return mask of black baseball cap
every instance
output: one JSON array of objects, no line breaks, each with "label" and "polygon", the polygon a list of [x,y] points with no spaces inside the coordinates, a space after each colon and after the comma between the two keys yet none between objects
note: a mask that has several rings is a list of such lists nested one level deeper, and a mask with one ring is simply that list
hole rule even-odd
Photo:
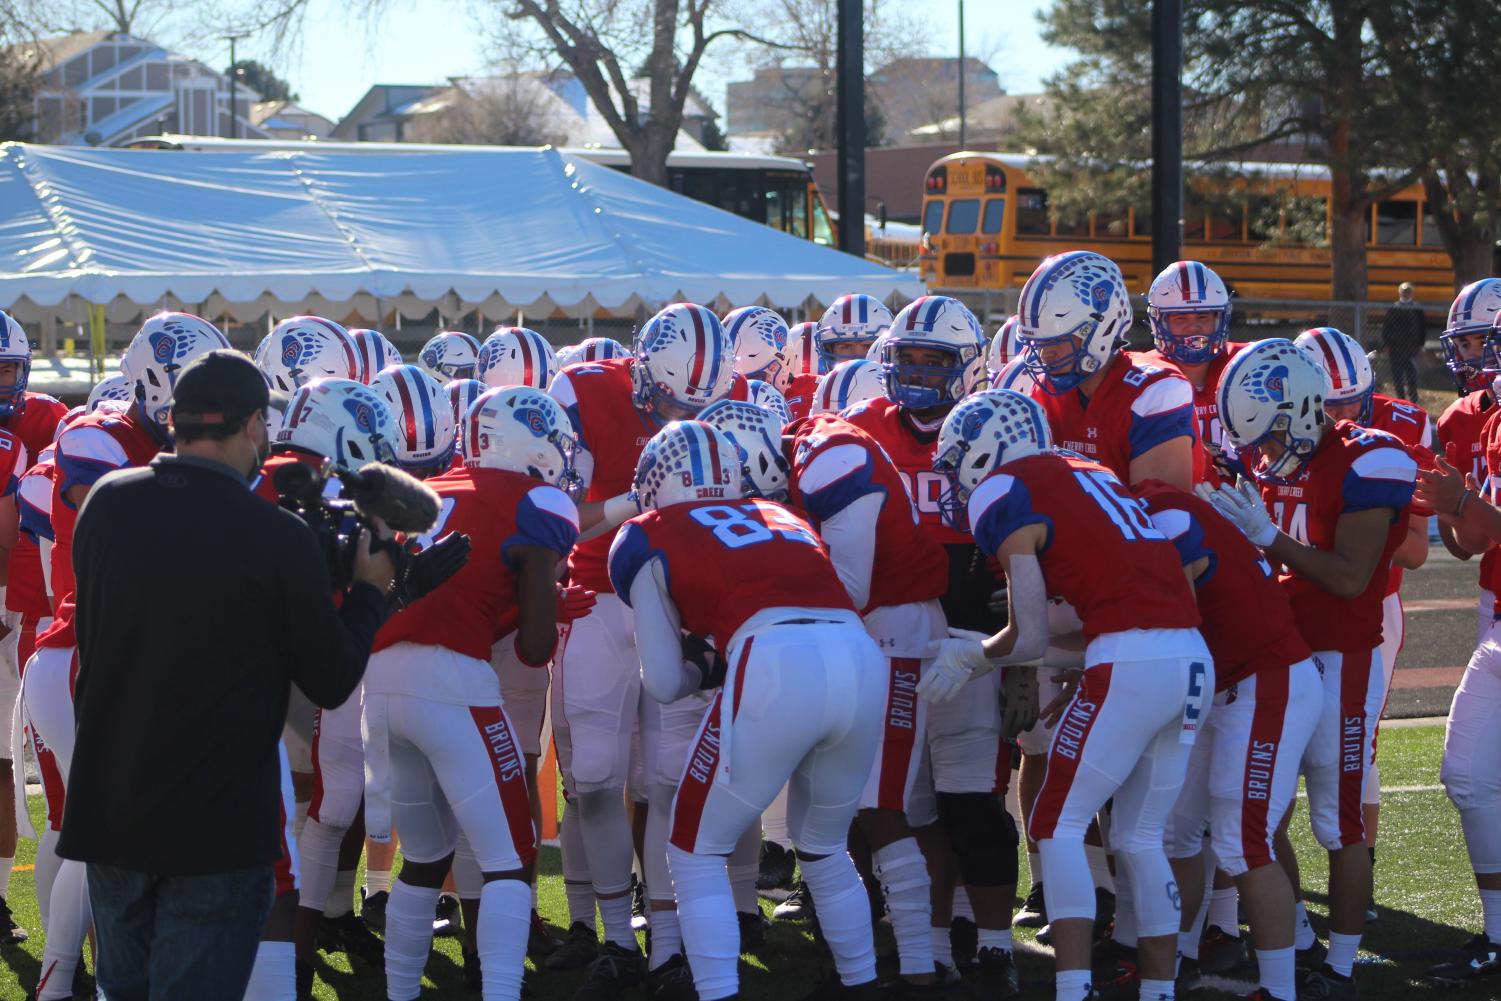
[{"label": "black baseball cap", "polygon": [[264,377],[247,356],[237,351],[220,349],[209,352],[187,365],[176,379],[172,412],[174,426],[197,429],[233,426],[268,406],[269,388]]}]

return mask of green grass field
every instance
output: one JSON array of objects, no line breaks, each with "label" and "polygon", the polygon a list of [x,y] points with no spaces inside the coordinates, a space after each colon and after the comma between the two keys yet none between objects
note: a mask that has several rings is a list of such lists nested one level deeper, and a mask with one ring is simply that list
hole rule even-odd
[{"label": "green grass field", "polygon": [[[1501,983],[1463,992],[1426,987],[1418,978],[1423,968],[1478,929],[1480,913],[1455,812],[1437,786],[1443,734],[1440,726],[1389,728],[1381,736],[1382,780],[1386,787],[1376,879],[1380,921],[1368,926],[1357,976],[1363,999],[1496,997]],[[760,955],[743,958],[742,991],[759,1001],[791,1001],[805,993],[819,974],[819,960],[805,925],[777,923]],[[357,1001],[384,998],[383,979],[362,969],[353,973],[343,954],[321,957],[317,998]],[[29,943],[0,952],[0,1001],[22,1001],[37,980],[42,937],[34,932]],[[1326,859],[1307,831],[1305,809],[1293,825],[1311,910],[1322,935]],[[428,965],[425,998],[474,997],[462,989],[458,940],[441,939]],[[1052,998],[1051,954],[1033,943],[1031,933],[1018,930],[1018,958],[1027,997]],[[33,931],[39,927],[30,867],[33,844],[23,843],[8,897],[19,922]],[[557,849],[543,852],[540,904],[544,917],[557,925],[567,924]],[[526,979],[532,1001],[566,1001],[582,979],[583,973],[529,973]],[[1208,999],[1233,998],[1233,994],[1208,988],[1197,996]],[[32,798],[33,818],[40,822],[41,800]]]}]

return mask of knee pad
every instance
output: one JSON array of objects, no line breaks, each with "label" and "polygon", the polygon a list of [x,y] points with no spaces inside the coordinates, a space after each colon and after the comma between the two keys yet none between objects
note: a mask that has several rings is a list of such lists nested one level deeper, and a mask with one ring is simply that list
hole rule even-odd
[{"label": "knee pad", "polygon": [[965,885],[984,887],[1015,885],[1018,873],[1017,851],[1019,839],[1015,822],[995,795],[980,793],[941,793],[937,794],[939,815],[957,859],[959,872]]},{"label": "knee pad", "polygon": [[1181,902],[1177,886],[1165,855],[1160,848],[1156,851],[1118,851],[1116,855],[1117,865],[1123,867],[1133,888],[1133,902],[1137,919],[1137,935],[1143,938],[1176,934],[1180,927]]},{"label": "knee pad", "polygon": [[1490,808],[1501,801],[1501,771],[1491,769],[1491,774],[1482,777],[1476,776],[1473,762],[1454,760],[1446,755],[1440,774],[1440,781],[1453,805],[1460,811]]}]

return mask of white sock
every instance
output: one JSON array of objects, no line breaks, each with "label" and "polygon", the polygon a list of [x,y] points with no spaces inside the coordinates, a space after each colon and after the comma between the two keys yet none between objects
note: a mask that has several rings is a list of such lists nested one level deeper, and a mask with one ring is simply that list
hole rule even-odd
[{"label": "white sock", "polygon": [[1480,889],[1479,893],[1484,917],[1484,930],[1489,941],[1493,943],[1501,943],[1501,890],[1492,890]]},{"label": "white sock", "polygon": [[295,947],[291,941],[263,941],[259,943],[254,963],[243,1001],[296,1001],[296,970]]},{"label": "white sock", "polygon": [[1224,889],[1212,889],[1209,900],[1208,924],[1219,927],[1226,935],[1239,938],[1238,893],[1237,888],[1231,887]]},{"label": "white sock", "polygon": [[440,892],[437,888],[418,887],[398,879],[394,884],[387,904],[384,959],[388,999],[392,1001],[410,1001],[419,997],[422,975],[431,947],[433,935],[433,916]]},{"label": "white sock", "polygon": [[637,945],[631,922],[632,895],[627,893],[620,896],[608,898],[596,896],[596,901],[604,927],[606,940],[626,949],[636,949]]},{"label": "white sock", "polygon": [[907,976],[931,974],[935,960],[930,932],[931,918],[930,882],[925,861],[914,837],[906,837],[873,852],[872,858],[873,868],[885,900],[898,950],[901,974]]},{"label": "white sock", "polygon": [[1352,975],[1354,961],[1361,939],[1361,935],[1346,935],[1331,931],[1329,937],[1328,955],[1326,961],[1333,970],[1342,976],[1348,977]]},{"label": "white sock", "polygon": [[678,913],[674,906],[661,910],[654,909],[649,910],[651,934],[651,948],[648,964],[648,970],[655,970],[675,955],[683,950],[683,939]]},{"label": "white sock", "polygon": [[38,985],[37,996],[43,999],[67,998],[72,996],[72,980],[91,921],[85,864],[75,860],[63,860],[53,884],[42,964],[42,976]]},{"label": "white sock", "polygon": [[488,1001],[516,1001],[520,996],[526,949],[530,927],[530,885],[520,879],[497,879],[485,883],[481,891],[476,933],[476,947],[480,957],[483,983],[483,997]]},{"label": "white sock", "polygon": [[756,880],[759,874],[759,853],[761,840],[759,826],[753,824],[742,835],[728,859],[727,870],[737,913],[759,913],[759,905],[757,901]]},{"label": "white sock", "polygon": [[14,857],[6,858],[0,856],[0,899],[4,899],[8,892],[8,888],[14,863]]},{"label": "white sock", "polygon": [[1312,947],[1317,940],[1315,933],[1311,926],[1305,906],[1302,901],[1298,901],[1296,905],[1295,926],[1295,949],[1302,950]]},{"label": "white sock", "polygon": [[622,791],[618,789],[602,789],[581,793],[577,796],[581,836],[607,940],[628,949],[635,949],[635,939],[631,924],[631,896],[629,891],[634,851],[630,825],[626,817]]},{"label": "white sock", "polygon": [[42,833],[35,856],[34,884],[41,924],[44,931],[48,926],[50,903],[53,884],[63,860],[56,854],[56,845],[59,838],[59,832],[52,830],[49,824]]},{"label": "white sock", "polygon": [[1103,847],[1086,843],[1084,847],[1090,873],[1096,887],[1114,893],[1118,892],[1116,886],[1116,881],[1110,871],[1107,853]]},{"label": "white sock", "polygon": [[1091,993],[1091,972],[1087,970],[1058,970],[1055,976],[1056,1001],[1087,1001]]},{"label": "white sock", "polygon": [[1175,1001],[1175,982],[1171,980],[1148,980],[1144,979],[1140,982],[1139,1001]]},{"label": "white sock", "polygon": [[993,949],[1009,953],[1013,951],[1013,937],[1011,929],[988,929],[983,927],[978,929],[978,949]]},{"label": "white sock", "polygon": [[1290,947],[1276,950],[1256,950],[1259,972],[1259,983],[1264,990],[1279,1001],[1295,1001],[1296,991],[1295,951]]},{"label": "white sock", "polygon": [[951,918],[963,918],[974,924],[975,919],[973,908],[967,890],[963,885],[955,886],[951,911]]},{"label": "white sock", "polygon": [[367,870],[365,884],[367,897],[383,892],[390,893],[392,878],[391,870]]},{"label": "white sock", "polygon": [[354,894],[357,874],[356,870],[340,870],[336,873],[332,889],[324,906],[324,915],[331,918],[338,918],[353,911]]},{"label": "white sock", "polygon": [[1195,928],[1188,931],[1180,931],[1178,935],[1178,954],[1181,959],[1190,959],[1197,960],[1199,956],[1199,945],[1201,937],[1199,931]]},{"label": "white sock", "polygon": [[337,860],[345,829],[328,825],[310,818],[306,822],[298,838],[299,888],[299,907],[322,912],[330,900],[338,875]]},{"label": "white sock", "polygon": [[[667,857],[678,902],[678,914],[684,946],[700,1001],[714,1001],[738,993],[738,929],[725,861],[722,857],[688,853],[669,843]],[[820,898],[820,919],[824,907]]]},{"label": "white sock", "polygon": [[930,927],[930,941],[935,963],[950,968],[954,968],[954,962],[949,927]]},{"label": "white sock", "polygon": [[571,798],[566,803],[559,830],[559,841],[565,894],[567,899],[570,926],[577,923],[584,923],[592,928],[595,924],[595,897],[584,847],[576,802]]},{"label": "white sock", "polygon": [[1116,904],[1113,937],[1116,943],[1131,948],[1136,948],[1138,939],[1138,924],[1134,898],[1134,888],[1124,865],[1118,865],[1115,881],[1115,890]]},{"label": "white sock", "polygon": [[841,981],[846,987],[868,983],[875,979],[875,956],[869,903],[863,885],[847,852],[838,852],[812,862],[799,860],[803,878],[817,903],[818,916],[824,937],[834,957]]},{"label": "white sock", "polygon": [[592,884],[587,882],[581,883],[565,881],[564,886],[570,925],[582,923],[594,928],[595,922],[596,900]]},{"label": "white sock", "polygon": [[1030,883],[1035,884],[1041,880],[1040,857],[1038,852],[1034,851],[1027,852]]}]

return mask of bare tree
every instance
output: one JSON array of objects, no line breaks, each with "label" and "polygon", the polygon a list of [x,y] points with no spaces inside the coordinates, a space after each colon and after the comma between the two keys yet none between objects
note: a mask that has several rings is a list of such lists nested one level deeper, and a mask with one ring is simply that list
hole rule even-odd
[{"label": "bare tree", "polygon": [[564,144],[569,140],[568,125],[559,98],[551,91],[545,78],[533,73],[512,72],[503,75],[455,82],[448,93],[449,103],[443,110],[424,117],[411,125],[412,140],[421,142],[535,146]]}]

